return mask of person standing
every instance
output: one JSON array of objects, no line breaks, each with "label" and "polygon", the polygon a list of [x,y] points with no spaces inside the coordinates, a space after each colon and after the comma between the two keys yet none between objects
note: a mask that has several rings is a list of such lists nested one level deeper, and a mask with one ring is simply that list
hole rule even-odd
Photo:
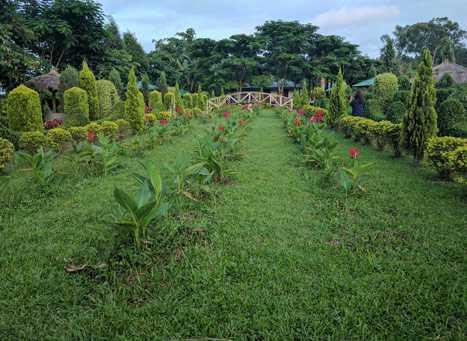
[{"label": "person standing", "polygon": [[352,115],[354,116],[358,116],[363,117],[364,115],[364,101],[363,94],[361,90],[358,90],[351,98],[350,104],[352,108]]}]

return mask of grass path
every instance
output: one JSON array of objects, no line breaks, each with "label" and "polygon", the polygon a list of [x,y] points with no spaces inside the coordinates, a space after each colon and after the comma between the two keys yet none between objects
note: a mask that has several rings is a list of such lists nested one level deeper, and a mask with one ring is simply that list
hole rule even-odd
[{"label": "grass path", "polygon": [[[78,201],[62,200],[55,215],[45,216],[17,217],[15,225],[10,225],[8,237],[0,242],[3,252],[0,258],[2,287],[0,334],[29,336],[34,335],[70,338],[110,338],[133,339],[210,337],[240,339],[304,339],[329,337],[336,338],[377,338],[461,337],[465,331],[466,303],[465,214],[466,204],[459,199],[459,186],[428,181],[424,170],[415,170],[403,160],[394,162],[388,155],[363,148],[362,159],[377,162],[368,180],[369,195],[347,199],[338,188],[320,183],[318,173],[300,167],[298,150],[287,137],[280,119],[271,111],[264,111],[255,121],[245,142],[248,152],[244,159],[232,165],[239,174],[233,183],[220,187],[222,198],[195,206],[192,217],[177,222],[181,227],[205,227],[207,242],[196,242],[183,249],[182,257],[172,256],[164,266],[154,264],[143,273],[137,272],[122,283],[98,282],[66,274],[62,269],[64,257],[100,260],[99,241],[105,244],[104,226],[91,224],[108,212],[108,200],[116,179],[106,179],[80,191]],[[154,160],[169,160],[173,153],[191,150],[191,135],[162,148],[150,156]],[[337,136],[343,156],[351,142]],[[29,235],[25,231],[34,223],[38,225]],[[127,173],[116,177],[125,184]],[[11,323],[6,322],[6,315],[14,316]]]}]

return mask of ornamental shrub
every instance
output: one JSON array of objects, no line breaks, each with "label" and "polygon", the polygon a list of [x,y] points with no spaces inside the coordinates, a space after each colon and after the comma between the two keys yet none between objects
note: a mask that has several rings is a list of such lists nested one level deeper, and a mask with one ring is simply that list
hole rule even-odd
[{"label": "ornamental shrub", "polygon": [[72,137],[71,133],[67,130],[62,128],[52,128],[54,129],[50,129],[47,133],[47,145],[56,151],[60,152],[64,150],[64,144],[65,144],[72,141]]},{"label": "ornamental shrub", "polygon": [[386,111],[386,118],[393,123],[401,123],[405,113],[407,107],[406,106],[403,102],[399,101],[392,101],[394,102],[390,103]]},{"label": "ornamental shrub", "polygon": [[119,96],[122,96],[124,93],[123,85],[119,71],[114,68],[110,71],[108,78],[114,85],[116,89]]},{"label": "ornamental shrub", "polygon": [[454,129],[456,123],[463,118],[465,111],[464,107],[461,102],[455,99],[448,99],[440,105],[440,108],[438,114],[438,123],[439,135],[444,136],[450,135]]},{"label": "ornamental shrub", "polygon": [[126,116],[125,113],[125,101],[121,100],[119,100],[114,106],[112,112],[111,118],[114,119],[122,119]]},{"label": "ornamental shrub", "polygon": [[6,108],[9,125],[9,128],[14,131],[22,132],[42,130],[43,124],[41,106],[39,94],[35,91],[23,85],[20,85],[8,94]]},{"label": "ornamental shrub", "polygon": [[399,90],[402,91],[410,91],[411,89],[411,84],[410,80],[407,76],[403,75],[402,74],[399,78]]},{"label": "ornamental shrub", "polygon": [[86,91],[78,87],[74,87],[65,91],[64,96],[64,100],[65,126],[69,127],[74,126],[81,126],[86,125],[89,121],[89,110],[88,95]]},{"label": "ornamental shrub", "polygon": [[0,139],[0,173],[4,172],[6,167],[9,162],[13,160],[15,151],[14,145],[9,141],[5,139],[1,138]]},{"label": "ornamental shrub", "polygon": [[154,123],[157,119],[156,115],[151,113],[145,115],[145,123],[148,125],[153,125]]},{"label": "ornamental shrub", "polygon": [[[460,148],[467,148],[467,139],[451,137],[433,137],[428,140],[427,145],[426,152],[431,164],[437,171],[442,178],[451,178],[454,171],[461,171],[464,166],[466,165],[459,162],[459,157],[462,159],[455,151]],[[464,152],[460,152],[461,156]]]},{"label": "ornamental shrub", "polygon": [[131,128],[139,132],[144,128],[144,118],[145,110],[144,97],[142,93],[138,90],[137,82],[134,68],[132,68],[129,73],[128,82],[128,86],[126,94],[125,109],[125,117],[131,125]]},{"label": "ornamental shrub", "polygon": [[393,100],[399,88],[398,80],[397,76],[391,73],[384,73],[377,76],[375,80],[374,91],[377,98],[383,111],[382,113],[387,116],[387,110],[390,104]]},{"label": "ornamental shrub", "polygon": [[173,111],[175,106],[175,96],[172,92],[168,92],[163,96],[164,106],[165,110],[169,111]]},{"label": "ornamental shrub", "polygon": [[192,108],[199,108],[199,95],[197,93],[193,93],[195,94],[192,94],[192,101],[193,105]]},{"label": "ornamental shrub", "polygon": [[89,68],[86,62],[84,60],[83,64],[82,69],[80,73],[80,78],[79,87],[86,91],[88,95],[89,111],[89,118],[92,120],[97,120],[99,113],[99,102],[98,98],[97,91],[96,79],[93,73]]},{"label": "ornamental shrub", "polygon": [[92,122],[85,126],[86,130],[86,133],[91,132],[96,133],[94,134],[99,135],[101,133],[102,129],[101,125],[98,123],[96,122]]},{"label": "ornamental shrub", "polygon": [[88,131],[86,127],[84,126],[81,126],[77,127],[70,127],[66,129],[70,132],[72,139],[76,142],[80,142],[86,140]]},{"label": "ornamental shrub", "polygon": [[347,115],[348,103],[345,92],[346,92],[346,84],[343,77],[342,71],[340,68],[337,76],[337,80],[334,86],[331,91],[330,100],[330,109],[326,118],[327,123],[331,127],[335,127],[339,120],[341,116]]},{"label": "ornamental shrub", "polygon": [[101,134],[111,139],[113,139],[116,137],[119,130],[119,127],[117,123],[116,122],[108,121],[102,121],[100,124],[100,131],[99,129],[100,134]]},{"label": "ornamental shrub", "polygon": [[127,120],[121,119],[119,119],[114,122],[117,124],[119,131],[130,128],[130,124]]},{"label": "ornamental shrub", "polygon": [[161,92],[155,90],[149,93],[149,106],[151,110],[152,113],[156,113],[160,112],[164,110],[164,105],[162,100],[162,96]]},{"label": "ornamental shrub", "polygon": [[436,85],[439,88],[448,88],[452,87],[455,83],[453,78],[452,77],[449,73],[445,73]]},{"label": "ornamental shrub", "polygon": [[406,90],[399,90],[394,97],[394,101],[399,101],[403,103],[406,107],[408,107],[410,103],[410,91]]},{"label": "ornamental shrub", "polygon": [[193,116],[197,117],[201,115],[204,112],[199,108],[195,107],[193,110]]},{"label": "ornamental shrub", "polygon": [[183,95],[183,99],[185,108],[190,109],[194,108],[193,107],[193,96],[189,93],[187,93]]},{"label": "ornamental shrub", "polygon": [[115,86],[111,81],[105,80],[98,80],[96,83],[98,99],[99,103],[99,112],[98,119],[106,118],[111,116],[113,109],[115,105],[120,99],[117,90]]},{"label": "ornamental shrub", "polygon": [[47,145],[47,138],[42,131],[32,131],[30,132],[25,132],[21,133],[19,140],[19,144],[20,148],[29,152],[34,153],[40,148],[45,148]]},{"label": "ornamental shrub", "polygon": [[321,99],[325,97],[325,91],[321,86],[317,86],[312,89],[311,94],[312,98],[316,101]]},{"label": "ornamental shrub", "polygon": [[437,114],[435,110],[435,87],[432,68],[432,57],[428,49],[424,49],[420,63],[417,71],[417,75],[412,86],[410,106],[403,120],[403,128],[402,137],[403,145],[408,149],[412,151],[414,159],[417,163],[423,160],[425,154],[426,142],[437,133]]},{"label": "ornamental shrub", "polygon": [[441,104],[447,100],[453,95],[454,91],[454,89],[450,88],[442,88],[436,90],[436,101],[435,108],[438,113],[441,107]]}]

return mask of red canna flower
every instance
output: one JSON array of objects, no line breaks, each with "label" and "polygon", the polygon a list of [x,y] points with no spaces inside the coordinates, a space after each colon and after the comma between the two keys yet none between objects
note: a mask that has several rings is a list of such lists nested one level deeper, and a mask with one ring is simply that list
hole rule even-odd
[{"label": "red canna flower", "polygon": [[166,119],[162,119],[159,121],[160,125],[165,126],[169,125],[168,124],[168,120]]},{"label": "red canna flower", "polygon": [[302,121],[300,117],[298,115],[294,120],[294,125],[297,126],[297,127],[302,125]]},{"label": "red canna flower", "polygon": [[225,128],[222,124],[220,127],[219,125],[219,131],[223,133],[224,131],[225,133]]},{"label": "red canna flower", "polygon": [[357,159],[357,158],[360,154],[360,150],[357,148],[354,147],[350,148],[348,152],[349,156],[353,159]]},{"label": "red canna flower", "polygon": [[322,123],[324,120],[325,113],[324,112],[320,110],[321,111],[317,111],[310,119],[310,122],[313,123]]},{"label": "red canna flower", "polygon": [[229,118],[231,114],[229,113],[231,112],[227,112],[227,111],[223,113],[224,118],[227,119]]},{"label": "red canna flower", "polygon": [[90,143],[94,143],[97,137],[97,134],[93,131],[88,131],[87,136],[87,141]]}]

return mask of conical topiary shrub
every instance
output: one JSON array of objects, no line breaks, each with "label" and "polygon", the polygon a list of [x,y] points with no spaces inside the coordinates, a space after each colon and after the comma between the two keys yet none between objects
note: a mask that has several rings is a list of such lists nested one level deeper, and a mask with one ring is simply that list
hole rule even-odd
[{"label": "conical topiary shrub", "polygon": [[144,127],[144,114],[145,110],[144,97],[142,93],[138,89],[138,87],[134,67],[129,71],[128,84],[126,95],[125,108],[125,115],[127,120],[132,128],[137,131],[141,131]]},{"label": "conical topiary shrub", "polygon": [[346,84],[344,80],[342,71],[340,68],[338,73],[336,83],[331,91],[330,100],[330,109],[326,118],[327,124],[331,127],[335,127],[341,116],[347,115],[348,103],[346,97]]},{"label": "conical topiary shrub", "polygon": [[95,120],[98,119],[99,113],[99,104],[97,90],[96,79],[93,73],[89,68],[85,60],[79,75],[79,87],[86,91],[88,95],[89,109],[89,115],[91,120]]},{"label": "conical topiary shrub", "polygon": [[64,102],[65,124],[68,127],[83,126],[89,123],[89,109],[88,96],[86,91],[82,89],[77,87],[73,87],[73,88],[66,90],[64,94]]},{"label": "conical topiary shrub", "polygon": [[414,158],[417,163],[424,159],[426,144],[429,138],[436,135],[437,131],[437,114],[435,108],[436,95],[435,84],[432,68],[432,56],[428,49],[424,49],[421,60],[417,71],[417,75],[412,86],[409,109],[403,119],[402,138],[402,142],[404,147],[412,152]]}]

